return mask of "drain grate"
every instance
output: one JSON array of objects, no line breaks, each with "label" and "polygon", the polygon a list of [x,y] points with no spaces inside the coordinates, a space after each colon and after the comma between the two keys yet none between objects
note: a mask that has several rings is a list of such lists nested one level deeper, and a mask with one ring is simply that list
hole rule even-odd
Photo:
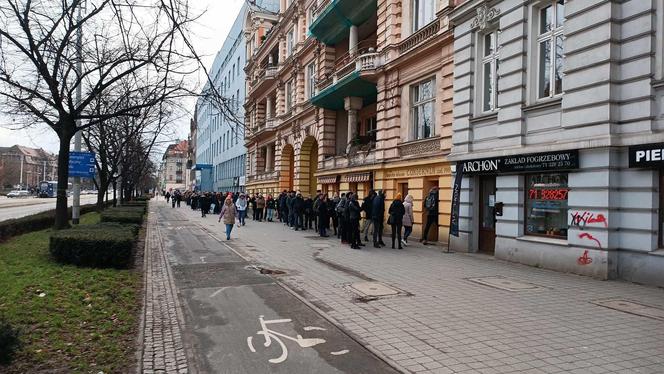
[{"label": "drain grate", "polygon": [[540,286],[530,283],[523,282],[499,276],[486,276],[488,277],[467,278],[467,280],[475,283],[499,289],[513,292],[529,290],[541,288]]},{"label": "drain grate", "polygon": [[381,297],[394,296],[398,295],[402,292],[394,288],[383,283],[377,282],[358,282],[347,285],[351,290],[357,294],[363,297],[376,298]]},{"label": "drain grate", "polygon": [[664,309],[645,305],[635,302],[620,299],[616,300],[612,300],[591,301],[593,304],[612,309],[623,312],[650,318],[664,321]]}]

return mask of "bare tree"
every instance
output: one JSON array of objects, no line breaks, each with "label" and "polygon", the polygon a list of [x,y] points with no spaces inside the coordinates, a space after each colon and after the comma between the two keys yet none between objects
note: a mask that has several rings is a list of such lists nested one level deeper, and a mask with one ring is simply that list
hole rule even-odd
[{"label": "bare tree", "polygon": [[[187,0],[144,0],[140,6],[131,0],[6,0],[0,3],[0,96],[8,113],[23,120],[23,124],[45,123],[53,129],[59,138],[58,181],[55,228],[60,229],[68,226],[66,194],[70,143],[76,132],[99,125],[118,117],[140,117],[143,109],[156,106],[164,100],[191,94],[185,83],[191,71],[192,49],[185,36],[187,25],[196,19],[189,14]],[[102,96],[114,110],[100,111],[94,106]],[[126,97],[149,97],[149,100],[124,101]],[[77,91],[82,95],[80,101],[75,99]],[[85,4],[86,8],[80,17],[79,11]],[[125,85],[123,90],[115,89],[120,85]]]}]

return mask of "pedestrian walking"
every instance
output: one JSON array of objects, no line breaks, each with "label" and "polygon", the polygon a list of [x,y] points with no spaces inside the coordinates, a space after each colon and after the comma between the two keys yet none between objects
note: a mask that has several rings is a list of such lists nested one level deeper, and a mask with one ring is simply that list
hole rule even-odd
[{"label": "pedestrian walking", "polygon": [[388,222],[391,226],[391,231],[392,249],[395,249],[395,239],[398,244],[398,249],[403,249],[401,241],[401,231],[403,223],[403,217],[405,214],[405,209],[403,203],[401,199],[402,195],[398,193],[388,209]]},{"label": "pedestrian walking", "polygon": [[246,197],[244,194],[240,194],[240,195],[235,205],[236,205],[239,223],[239,225],[244,226],[245,226],[245,220],[247,207],[248,203],[247,202]]},{"label": "pedestrian walking", "polygon": [[405,197],[404,201],[404,205],[405,213],[403,217],[403,222],[404,232],[402,240],[402,245],[407,246],[408,244],[408,238],[412,232],[413,225],[414,221],[413,206],[413,198],[410,194]]},{"label": "pedestrian walking", "polygon": [[361,211],[361,207],[357,199],[357,195],[352,193],[348,202],[347,211],[347,224],[348,238],[351,248],[359,250],[362,245],[360,238],[360,227]]},{"label": "pedestrian walking", "polygon": [[231,197],[228,195],[225,201],[219,217],[219,222],[223,219],[226,229],[226,240],[231,240],[231,234],[233,227],[235,223],[237,212],[236,206],[234,205]]},{"label": "pedestrian walking", "polygon": [[384,201],[385,197],[383,190],[379,190],[377,194],[373,200],[372,209],[372,219],[374,228],[373,237],[373,244],[375,248],[379,248],[385,245],[382,238],[383,231],[383,227],[385,211],[385,205]]},{"label": "pedestrian walking", "polygon": [[168,205],[171,196],[170,192],[166,192],[165,194],[165,198],[167,202]]},{"label": "pedestrian walking", "polygon": [[176,196],[175,194],[176,200],[176,206],[179,208],[181,204],[182,196],[181,192],[178,190],[176,190]]},{"label": "pedestrian walking", "polygon": [[424,205],[425,209],[427,213],[427,222],[423,234],[422,238],[420,240],[424,245],[428,244],[427,240],[429,231],[432,226],[436,231],[438,228],[438,203],[439,196],[438,187],[433,187],[429,192],[425,200]]}]

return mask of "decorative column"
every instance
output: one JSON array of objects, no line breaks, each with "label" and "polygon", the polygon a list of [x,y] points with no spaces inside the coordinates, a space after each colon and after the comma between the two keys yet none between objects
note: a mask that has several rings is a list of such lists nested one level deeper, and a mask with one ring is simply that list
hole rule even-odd
[{"label": "decorative column", "polygon": [[344,107],[348,114],[347,141],[346,154],[350,153],[351,148],[353,140],[357,137],[357,128],[358,112],[362,107],[363,101],[361,97],[345,97],[344,100]]},{"label": "decorative column", "polygon": [[265,164],[266,162],[265,168],[266,172],[272,172],[274,169],[273,165],[274,161],[274,145],[269,143],[266,147],[266,151]]},{"label": "decorative column", "polygon": [[353,57],[356,53],[357,55],[358,37],[358,27],[354,25],[350,25],[349,38],[349,54]]},{"label": "decorative column", "polygon": [[272,101],[270,97],[268,96],[266,99],[266,113],[265,111],[266,120],[268,120],[274,117],[273,112]]}]

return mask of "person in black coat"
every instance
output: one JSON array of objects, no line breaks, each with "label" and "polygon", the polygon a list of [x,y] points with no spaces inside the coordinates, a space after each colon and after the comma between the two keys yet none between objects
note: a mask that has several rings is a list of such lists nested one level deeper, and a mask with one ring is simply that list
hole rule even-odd
[{"label": "person in black coat", "polygon": [[373,222],[371,218],[372,212],[372,206],[373,200],[376,194],[373,190],[370,190],[367,196],[363,200],[362,209],[365,213],[365,218],[364,225],[362,231],[364,234],[364,238],[365,242],[369,242],[368,235],[370,227],[373,227]]},{"label": "person in black coat", "polygon": [[373,243],[375,248],[379,248],[382,246],[386,246],[382,239],[383,226],[385,210],[385,201],[384,203],[385,196],[383,191],[379,190],[376,196],[373,200],[372,207],[371,218],[373,222],[374,227],[373,238]]},{"label": "person in black coat", "polygon": [[348,203],[347,212],[348,210],[348,223],[347,221],[349,243],[352,249],[359,249],[363,245],[360,240],[360,232],[359,227],[361,216],[361,208],[359,203],[357,200],[357,194],[352,194]]},{"label": "person in black coat", "polygon": [[313,223],[315,220],[313,214],[313,201],[311,197],[307,197],[304,201],[304,217],[303,230],[313,229]]},{"label": "person in black coat", "polygon": [[396,248],[395,247],[395,238],[398,244],[398,249],[402,249],[401,238],[401,231],[403,223],[403,217],[405,213],[405,208],[401,199],[401,195],[399,192],[390,206],[388,211],[389,217],[388,222],[391,226],[392,231],[391,235],[392,243],[392,249]]},{"label": "person in black coat", "polygon": [[433,227],[436,231],[438,227],[439,198],[439,194],[438,187],[432,187],[424,201],[424,207],[426,211],[427,215],[427,222],[421,239],[419,240],[424,244],[428,244],[427,240],[428,238],[429,230]]},{"label": "person in black coat", "polygon": [[329,209],[330,202],[326,194],[322,194],[316,202],[317,206],[318,230],[320,237],[328,237],[326,231],[329,227],[329,213],[330,207]]},{"label": "person in black coat", "polygon": [[301,229],[305,229],[303,220],[304,218],[305,203],[301,193],[298,192],[292,203],[295,214],[295,230],[297,231]]}]

